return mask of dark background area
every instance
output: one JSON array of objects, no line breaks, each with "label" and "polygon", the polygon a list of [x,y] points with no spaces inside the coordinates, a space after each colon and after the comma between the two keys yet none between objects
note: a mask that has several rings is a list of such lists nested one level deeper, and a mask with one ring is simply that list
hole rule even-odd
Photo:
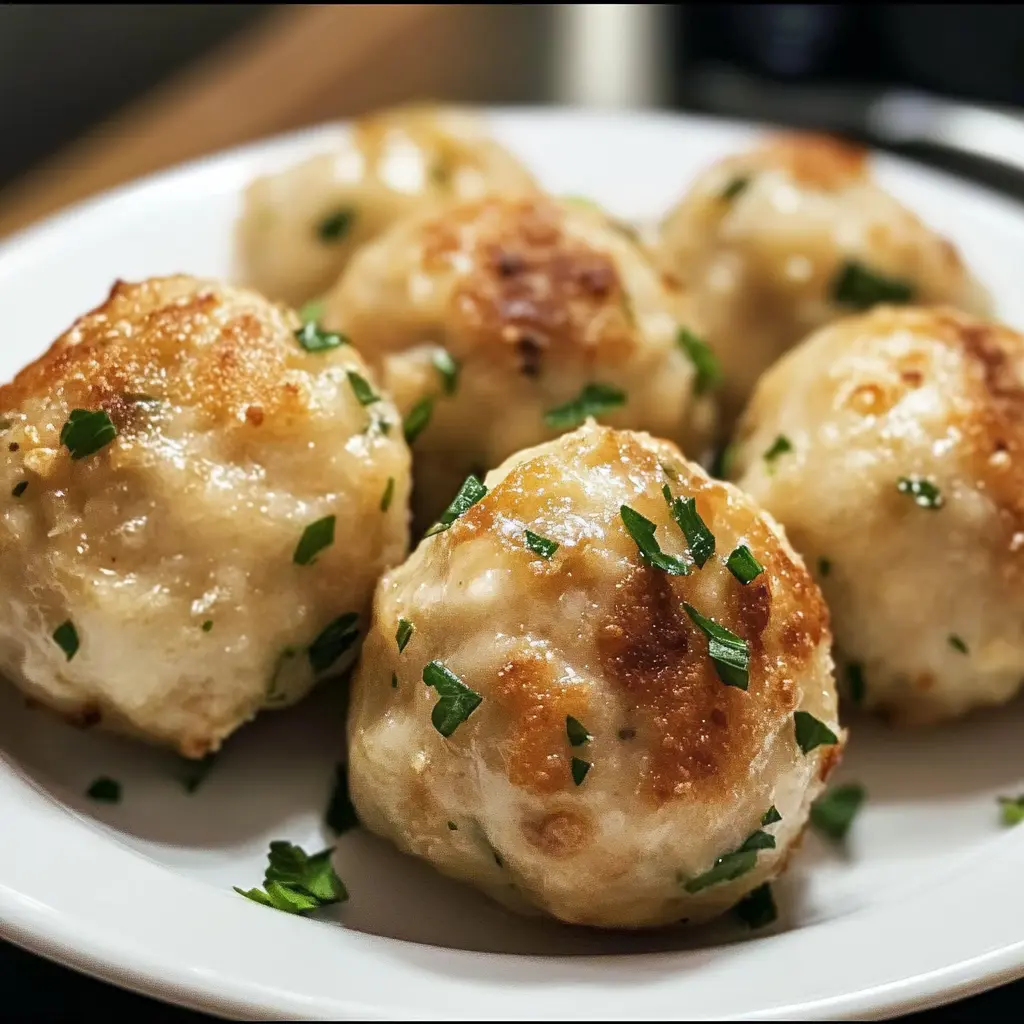
[{"label": "dark background area", "polygon": [[[896,87],[999,105],[1024,105],[1024,9],[990,4],[912,5],[668,4],[668,32],[659,40],[666,74],[660,101],[675,108],[838,130],[965,174],[1024,198],[1022,171],[992,165],[919,138],[897,142],[872,136],[864,116],[873,99]],[[194,61],[268,18],[274,5],[1,5],[0,15],[0,187],[31,171],[33,166]],[[0,989],[4,994],[4,1019],[135,1019],[157,1022],[200,1021],[200,1016],[119,991],[0,942]],[[968,1020],[1021,1019],[1024,1014],[1024,982],[906,1019],[934,1023]],[[500,99],[533,103],[557,78],[539,64],[552,53],[543,11],[524,14],[537,38],[533,51],[522,53],[519,84],[503,78]],[[457,94],[438,98],[494,100],[496,92],[469,84]],[[565,99],[549,89],[552,102]]]}]

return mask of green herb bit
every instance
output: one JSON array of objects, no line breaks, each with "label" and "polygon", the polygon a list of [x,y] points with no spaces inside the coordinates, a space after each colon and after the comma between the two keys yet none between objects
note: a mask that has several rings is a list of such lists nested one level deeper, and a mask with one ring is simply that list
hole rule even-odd
[{"label": "green herb bit", "polygon": [[358,817],[349,795],[347,765],[340,763],[336,765],[334,783],[325,813],[325,821],[328,827],[337,835],[343,834],[359,825]]},{"label": "green herb bit", "polygon": [[793,446],[789,439],[784,435],[779,434],[771,445],[765,452],[763,458],[768,465],[772,466],[780,455],[788,453],[793,451]]},{"label": "green herb bit", "polygon": [[720,448],[715,455],[710,475],[718,479],[730,479],[738,453],[737,445],[733,442]]},{"label": "green herb bit", "polygon": [[380,512],[387,512],[391,505],[394,494],[396,481],[394,477],[389,477],[380,501]]},{"label": "green herb bit", "polygon": [[332,243],[342,240],[348,233],[351,228],[356,216],[356,210],[351,207],[342,207],[325,216],[317,225],[317,234],[321,241]]},{"label": "green herb bit", "polygon": [[641,514],[628,506],[621,505],[620,514],[627,530],[639,549],[640,555],[645,564],[660,569],[670,575],[683,576],[690,574],[690,566],[682,559],[663,552],[655,536],[656,525]]},{"label": "green herb bit", "polygon": [[751,180],[749,176],[735,176],[720,193],[720,198],[724,201],[730,201],[736,198],[747,189],[750,184]]},{"label": "green herb bit", "polygon": [[406,442],[411,445],[418,437],[429,423],[433,413],[434,399],[428,396],[417,402],[406,416],[403,422],[403,429]]},{"label": "green herb bit", "polygon": [[774,849],[776,845],[775,837],[759,829],[751,834],[738,849],[721,856],[707,872],[684,883],[684,890],[692,894],[698,892],[712,885],[733,881],[752,870],[756,865],[758,849]]},{"label": "green herb bit", "polygon": [[446,823],[449,830],[454,831],[458,830],[458,827],[456,823],[450,820]]},{"label": "green herb bit", "polygon": [[68,448],[72,460],[78,460],[95,453],[110,443],[117,435],[117,431],[107,412],[103,410],[92,411],[83,409],[73,409],[60,432],[59,441]]},{"label": "green herb bit", "polygon": [[29,482],[26,480],[22,480],[13,487],[11,493],[13,498],[20,498],[27,488]]},{"label": "green herb bit", "polygon": [[53,639],[65,654],[67,661],[71,661],[79,649],[80,643],[76,628],[71,620],[67,620],[56,628],[52,634]]},{"label": "green herb bit", "polygon": [[482,696],[470,688],[456,675],[440,662],[432,661],[423,670],[423,683],[437,691],[439,698],[432,711],[431,720],[434,727],[444,737],[450,737],[459,725],[466,721],[483,700]]},{"label": "green herb bit", "polygon": [[806,755],[819,746],[838,744],[838,736],[827,726],[808,712],[797,710],[794,714],[794,721],[796,741],[802,751]]},{"label": "green herb bit", "polygon": [[285,841],[272,841],[262,890],[255,888],[244,890],[234,886],[234,891],[256,902],[288,913],[299,914],[347,900],[348,892],[331,865],[332,847],[313,855],[308,855],[299,847]]},{"label": "green herb bit", "polygon": [[747,585],[764,572],[764,566],[759,563],[746,545],[738,545],[729,556],[726,563],[728,569],[741,584]]},{"label": "green herb bit", "polygon": [[738,919],[752,929],[757,929],[768,926],[777,920],[778,914],[770,883],[764,883],[749,893],[734,906],[733,911]]},{"label": "green herb bit", "polygon": [[414,631],[414,627],[412,623],[404,618],[400,618],[396,633],[396,641],[399,654],[403,653],[411,639]]},{"label": "green herb bit", "polygon": [[761,826],[764,827],[771,824],[776,823],[782,820],[782,817],[773,803],[761,818]]},{"label": "green herb bit", "polygon": [[828,559],[823,557],[818,559],[818,567],[819,575],[824,578],[830,574],[832,567],[832,562]]},{"label": "green herb bit", "polygon": [[999,797],[998,800],[1001,810],[1001,823],[1007,827],[1012,827],[1024,822],[1024,794],[1015,798],[1009,797]]},{"label": "green herb bit", "polygon": [[373,391],[373,389],[366,379],[356,372],[349,370],[347,374],[350,385],[357,399],[362,406],[368,406],[380,401],[382,397]]},{"label": "green herb bit", "polygon": [[295,549],[293,556],[293,562],[297,565],[308,565],[313,563],[320,552],[334,543],[336,515],[329,515],[310,524],[306,527]]},{"label": "green herb bit", "polygon": [[207,619],[202,623],[201,628],[204,633],[209,633],[213,629],[214,623],[212,619]]},{"label": "green herb bit", "polygon": [[948,643],[952,648],[960,653],[965,654],[969,654],[969,649],[965,641],[959,636],[952,633],[948,638]]},{"label": "green herb bit", "polygon": [[265,701],[268,706],[279,704],[287,699],[287,695],[278,692],[278,684],[281,673],[285,670],[286,663],[294,659],[300,653],[300,648],[290,645],[286,645],[278,656],[265,695]]},{"label": "green herb bit", "polygon": [[526,528],[525,533],[526,544],[529,549],[540,557],[546,560],[551,558],[559,548],[559,544],[538,534]]},{"label": "green herb bit", "polygon": [[460,365],[446,349],[437,349],[432,358],[432,364],[441,377],[444,393],[450,396],[455,394],[458,386],[460,370]]},{"label": "green herb bit", "polygon": [[487,494],[487,488],[476,476],[470,475],[466,479],[455,497],[437,522],[426,532],[425,536],[429,537],[449,529],[454,522]]},{"label": "green herb bit", "polygon": [[187,793],[194,794],[209,774],[217,758],[217,753],[209,753],[197,760],[193,760],[186,763],[185,773],[182,783]]},{"label": "green herb bit", "polygon": [[859,662],[853,662],[848,664],[846,671],[848,695],[855,705],[862,705],[866,695],[866,686],[863,667]]},{"label": "green herb bit", "polygon": [[626,392],[616,387],[599,383],[587,383],[576,398],[545,413],[544,421],[547,426],[555,429],[568,430],[580,425],[589,417],[598,417],[607,412],[625,405],[627,398]]},{"label": "green herb bit", "polygon": [[936,510],[943,506],[944,500],[939,489],[929,481],[918,476],[898,478],[897,488],[900,493],[910,495],[913,499],[915,504],[922,508]]},{"label": "green herb bit", "polygon": [[829,838],[838,842],[845,838],[866,796],[866,792],[863,786],[856,784],[849,784],[833,788],[813,802],[810,813],[810,822],[815,829]]},{"label": "green herb bit", "polygon": [[665,484],[663,488],[663,494],[674,519],[686,538],[693,560],[698,567],[702,567],[714,553],[716,545],[715,538],[704,522],[696,508],[695,498],[690,497],[686,498],[680,497],[673,499],[669,485]]},{"label": "green herb bit", "polygon": [[308,301],[299,309],[298,314],[303,323],[317,323],[322,319],[326,306],[325,300],[321,298]]},{"label": "green herb bit", "polygon": [[566,732],[569,743],[573,747],[582,745],[592,740],[592,736],[584,726],[577,719],[572,716],[566,716]]},{"label": "green herb bit", "polygon": [[695,390],[696,394],[702,394],[716,387],[722,380],[722,372],[716,356],[704,340],[685,327],[681,327],[677,332],[676,340],[677,344],[693,363],[696,371]]},{"label": "green herb bit", "polygon": [[94,780],[87,790],[88,797],[98,802],[109,803],[119,803],[122,795],[122,787],[118,781],[105,776],[101,776]]},{"label": "green herb bit", "polygon": [[747,641],[703,615],[690,605],[684,603],[683,607],[693,622],[708,637],[708,650],[719,679],[727,685],[747,690],[749,682],[749,649]]},{"label": "green herb bit", "polygon": [[573,757],[571,763],[571,773],[574,784],[578,787],[582,784],[588,773],[591,767],[591,763],[577,757]]},{"label": "green herb bit", "polygon": [[870,268],[858,260],[850,259],[842,264],[832,282],[832,297],[836,303],[862,311],[880,303],[904,304],[913,301],[916,289],[912,282],[883,274]]},{"label": "green herb bit", "polygon": [[303,349],[311,353],[316,353],[330,350],[350,343],[348,338],[340,333],[326,331],[322,329],[317,321],[307,320],[300,329],[294,332],[295,338]]},{"label": "green herb bit", "polygon": [[358,613],[350,612],[340,616],[327,625],[308,648],[308,658],[314,673],[320,674],[328,669],[358,640],[359,632],[355,625],[358,620]]}]

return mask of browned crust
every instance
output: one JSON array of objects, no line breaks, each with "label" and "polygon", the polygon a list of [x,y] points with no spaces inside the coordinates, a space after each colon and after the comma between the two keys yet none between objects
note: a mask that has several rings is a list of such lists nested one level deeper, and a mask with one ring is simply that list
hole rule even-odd
[{"label": "browned crust", "polygon": [[769,137],[756,152],[774,165],[785,169],[795,181],[808,186],[830,190],[838,189],[866,176],[868,155],[866,148],[832,136],[809,133],[784,133]]}]

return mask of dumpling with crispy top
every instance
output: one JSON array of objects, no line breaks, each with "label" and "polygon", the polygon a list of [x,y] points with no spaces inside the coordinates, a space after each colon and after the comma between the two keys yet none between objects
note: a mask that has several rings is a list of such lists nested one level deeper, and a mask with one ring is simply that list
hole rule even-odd
[{"label": "dumpling with crispy top", "polygon": [[82,317],[39,358],[0,390],[3,447],[0,486],[0,671],[36,701],[83,725],[98,724],[173,746],[187,756],[203,756],[262,708],[282,706],[301,698],[317,677],[342,669],[354,654],[377,577],[406,552],[409,460],[396,412],[355,350],[322,333],[300,332],[297,315],[250,292],[181,276],[117,284],[104,304]]},{"label": "dumpling with crispy top", "polygon": [[712,480],[667,442],[590,423],[573,433],[511,457],[481,482],[470,480],[439,524],[404,564],[385,575],[376,592],[372,625],[354,679],[348,725],[350,793],[364,825],[451,876],[474,884],[515,910],[545,912],[568,922],[607,927],[639,927],[712,917],[782,871],[840,749],[827,612],[817,587],[773,520],[734,486]]}]

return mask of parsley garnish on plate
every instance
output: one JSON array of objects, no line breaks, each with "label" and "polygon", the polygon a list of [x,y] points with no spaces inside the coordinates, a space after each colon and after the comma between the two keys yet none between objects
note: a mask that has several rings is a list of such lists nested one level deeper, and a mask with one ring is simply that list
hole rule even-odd
[{"label": "parsley garnish on plate", "polygon": [[320,321],[325,310],[326,305],[325,300],[321,298],[308,301],[298,310],[298,315],[304,324],[312,322],[315,323]]},{"label": "parsley garnish on plate", "polygon": [[712,885],[733,881],[755,868],[759,849],[773,849],[776,845],[775,836],[760,829],[751,834],[740,847],[719,857],[708,871],[685,882],[684,887],[686,892],[694,894]]},{"label": "parsley garnish on plate", "polygon": [[722,372],[716,356],[704,340],[685,327],[679,327],[676,337],[677,345],[688,357],[695,367],[696,377],[694,388],[696,394],[702,394],[716,387],[722,381]]},{"label": "parsley garnish on plate", "polygon": [[549,410],[545,415],[544,420],[547,426],[556,429],[568,430],[580,425],[589,417],[598,417],[602,414],[624,405],[627,399],[626,392],[616,387],[599,383],[588,383],[583,388],[578,397],[562,405]]},{"label": "parsley garnish on plate", "polygon": [[359,632],[356,626],[358,614],[353,611],[340,616],[327,625],[311,644],[308,649],[308,658],[314,672],[318,674],[327,670],[358,640]]},{"label": "parsley garnish on plate", "polygon": [[757,929],[768,926],[777,920],[778,914],[770,883],[764,883],[749,893],[733,907],[733,912],[738,919],[752,929]]},{"label": "parsley garnish on plate", "polygon": [[340,763],[336,766],[334,783],[325,813],[325,821],[327,825],[336,835],[340,835],[359,825],[358,817],[349,795],[347,765]]},{"label": "parsley garnish on plate", "polygon": [[730,201],[738,196],[748,188],[751,178],[747,176],[740,175],[733,178],[730,181],[720,194],[720,198],[725,201]]},{"label": "parsley garnish on plate", "polygon": [[656,525],[638,512],[624,504],[620,508],[620,515],[627,530],[639,549],[640,555],[645,564],[662,570],[670,575],[682,576],[690,574],[690,565],[681,558],[662,552],[660,545],[655,536]]},{"label": "parsley garnish on plate", "polygon": [[73,409],[62,428],[59,437],[60,443],[68,448],[72,460],[79,460],[98,451],[110,443],[117,435],[117,431],[107,412],[103,410],[92,411],[83,409]]},{"label": "parsley garnish on plate", "polygon": [[810,822],[815,829],[832,840],[841,841],[845,838],[866,796],[865,788],[858,784],[848,784],[832,788],[813,802],[810,813]]},{"label": "parsley garnish on plate", "polygon": [[212,619],[207,619],[201,624],[201,628],[204,633],[208,633],[213,629],[214,623]]},{"label": "parsley garnish on plate", "polygon": [[852,662],[847,666],[846,673],[848,695],[853,702],[858,705],[862,704],[866,695],[866,686],[863,667],[859,662]]},{"label": "parsley garnish on plate", "polygon": [[53,639],[65,654],[67,661],[71,661],[79,649],[80,643],[76,628],[71,620],[67,620],[56,628],[51,635]]},{"label": "parsley garnish on plate", "polygon": [[348,370],[347,375],[352,390],[360,404],[365,407],[380,401],[381,397],[379,394],[375,393],[369,382],[356,371]]},{"label": "parsley garnish on plate", "polygon": [[830,560],[824,557],[818,559],[818,567],[819,575],[826,578],[830,573],[832,568],[832,564]]},{"label": "parsley garnish on plate", "polygon": [[450,396],[455,394],[458,384],[460,369],[460,365],[446,349],[437,349],[432,358],[432,364],[441,377],[444,393]]},{"label": "parsley garnish on plate", "polygon": [[726,563],[727,567],[736,579],[743,585],[747,585],[764,572],[764,568],[756,559],[746,545],[738,545],[729,556]]},{"label": "parsley garnish on plate", "polygon": [[26,480],[22,480],[13,487],[11,493],[12,497],[16,498],[20,498],[27,488],[30,483]]},{"label": "parsley garnish on plate", "polygon": [[293,556],[294,564],[303,566],[312,564],[319,553],[334,543],[336,515],[329,515],[311,523],[305,529],[295,549]]},{"label": "parsley garnish on plate", "polygon": [[330,350],[349,343],[347,338],[340,333],[327,331],[321,328],[316,320],[308,319],[300,329],[294,332],[295,338],[303,349],[311,353],[316,353]]},{"label": "parsley garnish on plate", "polygon": [[939,489],[929,481],[918,476],[902,477],[897,481],[897,488],[900,493],[911,496],[915,504],[922,508],[936,510],[942,507],[944,500]]},{"label": "parsley garnish on plate", "polygon": [[999,797],[998,802],[1001,809],[1001,823],[1007,827],[1012,827],[1024,822],[1024,794],[1015,798],[1007,797]]},{"label": "parsley garnish on plate", "polygon": [[848,259],[840,267],[832,282],[832,297],[836,303],[862,311],[880,303],[903,304],[913,300],[916,288],[912,282],[883,274],[854,259]]},{"label": "parsley garnish on plate", "polygon": [[567,737],[571,746],[579,746],[587,743],[593,738],[586,728],[573,716],[566,716],[566,731]]},{"label": "parsley garnish on plate", "polygon": [[769,807],[769,808],[762,816],[760,823],[762,827],[775,823],[782,820],[782,816],[778,811],[774,804]]},{"label": "parsley garnish on plate", "polygon": [[749,680],[749,648],[746,641],[719,624],[704,616],[690,605],[684,603],[683,607],[693,622],[708,637],[708,652],[720,680],[727,685],[747,691]]},{"label": "parsley garnish on plate", "polygon": [[92,799],[98,802],[109,803],[117,803],[121,801],[122,787],[118,781],[105,776],[101,776],[94,780],[87,790],[87,795]]},{"label": "parsley garnish on plate", "polygon": [[470,475],[465,480],[456,496],[441,516],[438,522],[428,529],[425,536],[429,537],[449,529],[454,522],[487,494],[487,488],[476,476]]},{"label": "parsley garnish on plate", "polygon": [[332,243],[342,240],[348,233],[351,228],[356,216],[356,210],[351,207],[341,207],[323,217],[317,226],[316,232],[321,241]]},{"label": "parsley garnish on plate", "polygon": [[794,713],[794,724],[796,740],[803,753],[807,754],[819,746],[838,744],[838,736],[827,726],[808,712],[799,710]]},{"label": "parsley garnish on plate", "polygon": [[695,497],[673,497],[669,485],[665,484],[663,488],[663,494],[671,512],[673,518],[686,538],[693,560],[698,567],[702,567],[714,553],[716,544],[715,538],[704,522],[696,508]]},{"label": "parsley garnish on plate", "polygon": [[551,558],[559,548],[559,544],[526,528],[525,533],[526,544],[529,549],[543,559],[547,560]]},{"label": "parsley garnish on plate", "polygon": [[432,711],[431,720],[436,730],[444,737],[450,737],[457,727],[468,719],[482,701],[482,696],[467,686],[462,680],[439,661],[431,661],[423,670],[423,683],[437,691],[439,698]]},{"label": "parsley garnish on plate", "polygon": [[395,477],[389,477],[380,501],[380,512],[387,512],[392,502],[395,488]]},{"label": "parsley garnish on plate", "polygon": [[207,754],[198,760],[186,760],[184,775],[182,783],[187,793],[192,794],[196,792],[211,771],[218,756],[216,752]]},{"label": "parsley garnish on plate", "polygon": [[399,654],[403,653],[411,639],[414,631],[413,623],[404,618],[400,618],[396,632],[396,642]]},{"label": "parsley garnish on plate", "polygon": [[583,759],[574,756],[571,761],[571,773],[574,784],[578,787],[583,783],[592,765],[591,763]]},{"label": "parsley garnish on plate", "polygon": [[779,434],[776,438],[765,452],[763,457],[765,462],[772,467],[778,457],[793,450],[793,446],[790,440],[784,435]]},{"label": "parsley garnish on plate", "polygon": [[406,442],[411,445],[427,426],[432,416],[434,400],[428,396],[417,402],[404,419],[403,424],[403,429]]},{"label": "parsley garnish on plate", "polygon": [[962,654],[967,654],[969,651],[967,644],[961,637],[955,634],[951,634],[948,638],[949,645],[955,650]]},{"label": "parsley garnish on plate", "polygon": [[335,872],[330,860],[334,848],[329,848],[310,856],[301,848],[286,841],[271,841],[262,891],[259,887],[245,890],[234,886],[234,891],[255,902],[292,914],[300,914],[348,900],[347,890]]}]

